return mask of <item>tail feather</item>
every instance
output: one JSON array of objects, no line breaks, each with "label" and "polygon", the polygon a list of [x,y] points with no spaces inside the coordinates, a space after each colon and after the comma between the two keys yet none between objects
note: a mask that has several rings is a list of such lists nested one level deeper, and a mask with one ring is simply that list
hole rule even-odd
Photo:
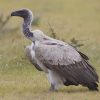
[{"label": "tail feather", "polygon": [[86,87],[90,88],[89,89],[89,90],[94,91],[99,91],[98,88],[98,84],[96,83],[92,83]]}]

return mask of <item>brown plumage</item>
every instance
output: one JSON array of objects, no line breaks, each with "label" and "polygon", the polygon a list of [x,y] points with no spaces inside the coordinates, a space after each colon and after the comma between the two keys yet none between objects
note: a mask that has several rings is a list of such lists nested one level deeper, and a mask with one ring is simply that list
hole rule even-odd
[{"label": "brown plumage", "polygon": [[26,37],[33,42],[34,42],[34,48],[35,49],[31,48],[31,53],[28,49],[28,55],[30,62],[34,64],[37,69],[39,70],[39,69],[45,72],[48,76],[48,78],[51,84],[51,88],[50,89],[54,91],[54,90],[58,90],[59,85],[65,85],[67,86],[72,85],[76,85],[76,86],[80,84],[87,87],[91,90],[98,90],[98,76],[94,68],[90,65],[88,61],[89,59],[86,55],[79,51],[78,51],[73,47],[67,43],[66,43],[62,41],[51,38],[45,35],[42,31],[38,30],[31,31],[31,24],[33,16],[32,12],[30,10],[26,9],[22,9],[17,11],[12,12],[11,16],[18,16],[23,18],[24,19],[23,28],[23,32]]}]

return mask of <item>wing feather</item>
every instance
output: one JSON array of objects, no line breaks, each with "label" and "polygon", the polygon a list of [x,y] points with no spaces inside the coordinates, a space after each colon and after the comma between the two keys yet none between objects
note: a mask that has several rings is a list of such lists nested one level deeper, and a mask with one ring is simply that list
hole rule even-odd
[{"label": "wing feather", "polygon": [[85,60],[89,60],[89,59],[86,55],[79,51],[78,52]]}]

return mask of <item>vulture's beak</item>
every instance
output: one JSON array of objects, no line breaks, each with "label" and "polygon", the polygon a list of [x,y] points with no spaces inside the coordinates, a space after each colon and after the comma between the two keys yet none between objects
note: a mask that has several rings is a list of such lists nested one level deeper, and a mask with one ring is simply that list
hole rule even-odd
[{"label": "vulture's beak", "polygon": [[16,12],[12,12],[11,15],[12,16],[16,16]]}]

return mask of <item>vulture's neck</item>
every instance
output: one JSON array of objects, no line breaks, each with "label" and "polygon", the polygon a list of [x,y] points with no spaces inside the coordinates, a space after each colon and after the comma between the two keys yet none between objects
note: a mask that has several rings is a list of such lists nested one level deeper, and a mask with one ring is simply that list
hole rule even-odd
[{"label": "vulture's neck", "polygon": [[[27,17],[29,18],[24,19],[23,28],[23,32],[26,37],[34,42],[37,41],[51,40],[55,40],[55,39],[49,37],[45,35],[40,31],[37,31],[37,29],[34,33],[35,33],[33,37],[33,32],[31,31],[31,25],[32,21],[31,17]],[[31,39],[31,37],[32,37],[32,38]],[[58,40],[56,40],[56,41],[57,41]]]},{"label": "vulture's neck", "polygon": [[26,37],[29,37],[33,35],[31,31],[31,25],[32,21],[29,16],[28,18],[24,19],[23,28],[23,32]]}]

